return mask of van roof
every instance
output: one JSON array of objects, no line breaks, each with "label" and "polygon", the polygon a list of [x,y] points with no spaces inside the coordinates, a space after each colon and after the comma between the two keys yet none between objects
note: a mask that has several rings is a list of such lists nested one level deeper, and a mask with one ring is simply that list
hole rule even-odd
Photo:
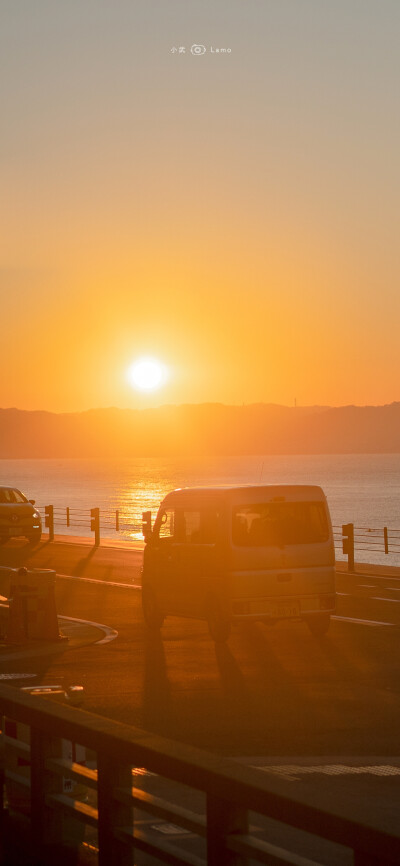
[{"label": "van roof", "polygon": [[316,485],[293,485],[289,484],[269,485],[252,484],[238,485],[231,484],[222,486],[205,487],[179,488],[167,494],[163,501],[163,505],[168,505],[173,499],[181,500],[196,498],[224,498],[228,500],[238,499],[243,502],[246,495],[251,495],[253,500],[260,501],[265,497],[269,500],[276,496],[292,499],[298,499],[300,496],[307,499],[316,498],[320,500],[325,498],[324,492],[320,486]]}]

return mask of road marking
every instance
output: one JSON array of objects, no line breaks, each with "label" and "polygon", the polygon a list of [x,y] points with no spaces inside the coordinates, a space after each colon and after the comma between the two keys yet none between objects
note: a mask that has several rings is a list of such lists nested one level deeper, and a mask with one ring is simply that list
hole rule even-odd
[{"label": "road marking", "polygon": [[387,574],[381,575],[372,573],[354,572],[345,572],[337,571],[336,574],[338,578],[341,577],[348,579],[350,578],[357,579],[366,577],[370,579],[372,578],[377,581],[382,581],[393,580],[398,582],[400,580],[400,576],[393,575]]},{"label": "road marking", "polygon": [[396,599],[391,598],[375,597],[371,597],[371,600],[375,600],[393,603],[400,603],[400,599],[394,598]]},{"label": "road marking", "polygon": [[97,584],[104,585],[108,587],[116,587],[132,589],[136,590],[141,589],[141,586],[134,584],[121,583],[117,582],[113,582],[105,580],[100,580],[92,578],[82,577],[62,574],[56,573],[56,577],[64,579],[73,580],[81,582],[85,582]]},{"label": "road marking", "polygon": [[22,679],[33,678],[37,676],[37,674],[29,673],[2,673],[4,674],[0,674],[0,680],[18,680]]},{"label": "road marking", "polygon": [[81,624],[85,624],[99,629],[105,633],[105,637],[93,643],[97,644],[104,644],[109,642],[115,639],[118,635],[118,631],[107,626],[96,622],[71,617],[59,616],[58,619],[74,623]]},{"label": "road marking", "polygon": [[386,622],[378,621],[373,621],[361,619],[356,618],[333,615],[331,618],[338,621],[348,622],[370,626],[395,626],[395,623]]},{"label": "road marking", "polygon": [[357,585],[357,588],[375,588],[375,585],[364,585],[360,584],[362,585]]},{"label": "road marking", "polygon": [[293,764],[282,765],[256,766],[256,768],[268,773],[284,778],[287,781],[301,781],[301,776],[305,775],[318,774],[330,776],[370,775],[389,778],[400,775],[400,767],[386,764],[376,765],[353,766],[344,764],[331,764],[307,766]]}]

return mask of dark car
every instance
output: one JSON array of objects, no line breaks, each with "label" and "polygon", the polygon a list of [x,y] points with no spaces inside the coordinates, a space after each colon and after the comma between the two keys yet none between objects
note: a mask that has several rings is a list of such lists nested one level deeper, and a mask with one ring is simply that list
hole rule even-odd
[{"label": "dark car", "polygon": [[0,544],[5,543],[9,538],[22,536],[27,538],[30,542],[34,544],[40,541],[42,530],[42,523],[40,515],[35,506],[35,500],[28,500],[21,491],[13,487],[0,486]]}]

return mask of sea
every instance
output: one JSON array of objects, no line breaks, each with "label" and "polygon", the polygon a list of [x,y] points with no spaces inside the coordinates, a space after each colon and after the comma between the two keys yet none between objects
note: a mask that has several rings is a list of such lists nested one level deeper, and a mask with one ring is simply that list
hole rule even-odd
[{"label": "sea", "polygon": [[[334,528],[336,555],[338,559],[344,558],[341,549],[341,526],[352,522],[355,528],[356,560],[391,565],[400,565],[400,454],[307,455],[191,458],[79,459],[0,459],[0,484],[14,485],[35,501],[43,515],[45,505],[54,505],[56,534],[91,536],[90,510],[95,507],[100,508],[101,534],[103,538],[118,539],[137,544],[141,542],[141,513],[149,509],[155,514],[160,502],[167,492],[179,487],[256,484],[316,484],[322,487],[327,497]],[[388,529],[389,553],[385,554],[384,527]]]}]

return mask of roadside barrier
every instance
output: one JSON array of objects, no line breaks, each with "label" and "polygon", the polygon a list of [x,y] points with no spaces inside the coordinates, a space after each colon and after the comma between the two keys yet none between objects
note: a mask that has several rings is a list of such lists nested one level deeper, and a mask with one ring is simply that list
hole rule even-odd
[{"label": "roadside barrier", "polygon": [[[125,540],[143,541],[142,526],[142,513],[123,512],[119,509],[113,510],[96,507],[85,509],[48,505],[44,507],[37,507],[45,519],[45,526],[48,530],[48,541],[54,541],[56,527],[62,535],[62,528],[66,527],[70,533],[75,529],[77,535],[94,535],[94,546],[99,547],[102,536],[110,538],[120,533]],[[352,523],[332,526],[336,553],[346,555],[348,559],[349,571],[354,571],[354,557],[356,552],[383,555],[393,555],[400,559],[400,530],[386,527],[357,527]]]},{"label": "roadside barrier", "polygon": [[[5,790],[8,808],[13,812],[18,812],[29,817],[31,812],[30,775],[30,726],[5,717],[4,722],[4,744]],[[35,697],[41,696],[49,700],[80,707],[84,699],[84,690],[82,686],[72,686],[65,690],[60,686],[47,685],[23,687],[20,691]],[[62,738],[54,740],[54,756],[69,763],[76,763],[83,767],[86,766],[86,749]],[[87,787],[66,776],[55,777],[53,788],[54,792],[83,800],[87,799]],[[77,844],[83,840],[82,828],[74,822],[70,822],[62,827],[62,837],[65,842],[72,838]]]},{"label": "roadside barrier", "polygon": [[[360,527],[356,527],[352,522],[341,526],[333,526],[335,549],[346,555],[348,564],[348,572],[355,572],[355,557],[356,551],[362,554],[366,552],[380,556],[392,554],[399,557],[400,553],[400,530],[394,529],[390,529],[386,526],[382,528]],[[374,557],[370,557],[371,562]]]},{"label": "roadside barrier", "polygon": [[[31,853],[39,863],[49,862],[49,844],[56,845],[59,855],[63,847],[63,825],[55,816],[68,816],[98,831],[98,866],[124,866],[137,862],[137,851],[171,864],[206,866],[243,866],[255,862],[289,864],[310,862],[297,854],[290,832],[284,847],[277,847],[262,832],[264,818],[280,822],[281,827],[294,828],[347,848],[346,862],[353,852],[355,866],[393,866],[400,863],[400,830],[394,819],[391,828],[385,819],[380,825],[375,804],[343,803],[330,790],[303,793],[284,780],[268,778],[257,770],[109,719],[0,685],[0,714],[30,728],[28,753],[24,745],[20,755],[30,762],[29,790],[30,794]],[[95,751],[97,770],[55,756],[54,739],[67,739]],[[98,794],[95,806],[56,791],[55,776],[72,778]],[[157,796],[139,781],[146,772],[158,776],[162,794]],[[200,856],[179,845],[179,837],[182,832],[201,845]],[[175,803],[167,781],[185,786],[185,804]],[[171,840],[153,830],[161,823],[176,830]],[[190,796],[200,792],[205,808],[190,810]],[[141,768],[141,776],[137,774],[133,785],[132,768]],[[6,783],[10,774],[6,764]]]},{"label": "roadside barrier", "polygon": [[120,533],[132,536],[137,540],[142,540],[142,521],[141,512],[136,514],[123,512],[119,509],[113,510],[101,509],[97,507],[85,509],[48,505],[44,507],[36,506],[44,518],[44,524],[48,532],[48,540],[53,542],[56,529],[66,527],[70,530],[76,529],[78,534],[94,533],[94,546],[99,546],[102,533],[108,538],[111,533]]},{"label": "roadside barrier", "polygon": [[3,622],[2,628],[6,644],[20,645],[33,640],[53,641],[68,640],[59,632],[55,596],[56,571],[48,569],[10,569],[0,568],[0,577],[3,582],[9,580],[9,593],[8,598],[2,596],[0,610]]}]

